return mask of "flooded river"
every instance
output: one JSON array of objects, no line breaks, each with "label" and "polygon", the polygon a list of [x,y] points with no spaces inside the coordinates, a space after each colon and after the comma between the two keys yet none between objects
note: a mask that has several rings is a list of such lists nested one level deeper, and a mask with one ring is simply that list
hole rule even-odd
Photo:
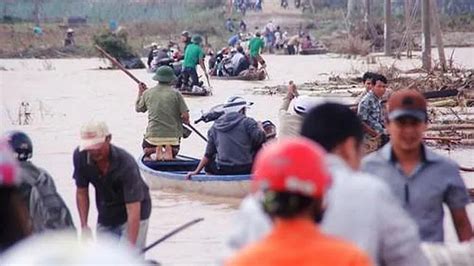
[{"label": "flooded river", "polygon": [[[134,108],[137,91],[136,84],[119,70],[97,70],[100,65],[105,67],[106,63],[98,59],[18,60],[0,60],[0,66],[7,70],[0,72],[1,131],[12,129],[21,129],[28,133],[34,142],[34,154],[33,161],[38,165],[47,169],[55,179],[59,191],[66,201],[73,215],[75,223],[80,225],[75,204],[75,187],[72,178],[72,152],[78,144],[80,125],[85,121],[93,119],[106,121],[113,136],[112,142],[126,149],[136,157],[140,154],[142,137],[147,123],[146,114],[135,113]],[[149,244],[181,224],[198,217],[205,217],[204,221],[182,232],[148,252],[146,257],[158,260],[166,265],[215,265],[221,253],[225,238],[232,227],[233,217],[238,201],[199,195],[152,191],[153,207],[148,238]],[[268,64],[269,80],[256,82],[211,80],[214,94],[210,97],[194,98],[186,98],[193,120],[198,118],[201,111],[223,102],[231,95],[242,95],[255,103],[248,114],[258,120],[270,119],[278,125],[277,111],[281,102],[282,95],[253,95],[250,89],[267,85],[286,84],[290,80],[300,83],[317,80],[326,80],[330,74],[363,72],[372,69],[376,69],[379,65],[366,65],[363,60],[350,60],[334,55],[296,56],[268,56],[264,56]],[[182,142],[182,153],[197,157],[202,156],[205,144],[196,134]],[[18,126],[18,108],[23,100],[31,105],[33,119],[30,125]],[[462,164],[470,167],[474,166],[474,157],[471,149],[445,153]],[[473,68],[473,49],[457,49],[454,58],[459,64]],[[150,86],[154,84],[149,73],[144,70],[133,70],[133,74]],[[396,66],[402,69],[410,69],[419,66],[419,60],[396,61]],[[446,222],[447,239],[451,241],[455,240],[453,228],[448,218]],[[464,175],[465,180],[469,187],[474,187],[474,175]],[[94,206],[88,223],[95,228],[96,212]],[[204,134],[210,125],[201,123],[195,127]],[[392,64],[394,59],[380,57],[379,62],[385,64]],[[469,209],[471,221],[474,221],[474,209],[471,203]],[[350,98],[338,100],[350,102]]]}]

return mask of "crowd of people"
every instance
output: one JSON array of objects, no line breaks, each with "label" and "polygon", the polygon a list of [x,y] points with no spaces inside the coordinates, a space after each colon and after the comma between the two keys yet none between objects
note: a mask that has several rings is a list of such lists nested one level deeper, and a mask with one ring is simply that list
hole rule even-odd
[{"label": "crowd of people", "polygon": [[198,92],[203,90],[203,82],[199,80],[196,68],[199,65],[204,72],[207,79],[209,78],[204,62],[205,52],[202,36],[197,34],[193,35],[187,31],[183,31],[180,36],[180,41],[181,47],[178,43],[171,42],[165,47],[158,46],[155,42],[151,44],[148,56],[147,63],[150,72],[157,74],[156,73],[161,66],[166,66],[172,69],[175,78],[171,81],[174,85],[175,88],[181,91],[189,91]]},{"label": "crowd of people", "polygon": [[[473,231],[466,208],[470,200],[457,164],[426,146],[422,140],[428,123],[427,102],[423,95],[415,90],[403,89],[387,94],[388,79],[379,73],[366,72],[361,79],[366,89],[358,100],[357,111],[341,104],[315,100],[299,93],[295,84],[291,81],[279,111],[279,129],[276,135],[271,121],[260,122],[248,116],[247,109],[254,104],[240,95],[227,98],[207,133],[207,143],[203,156],[195,170],[187,173],[186,178],[191,180],[196,174],[229,175],[252,174],[251,191],[241,204],[227,245],[233,253],[223,264],[232,265],[472,265],[473,247]],[[139,254],[145,246],[152,208],[149,188],[142,178],[134,156],[112,143],[112,135],[104,121],[89,121],[79,129],[78,147],[73,151],[73,179],[76,189],[76,202],[81,236],[91,236],[89,217],[90,204],[89,185],[94,187],[98,218],[96,227],[99,239],[102,234],[111,235],[133,247],[131,254]],[[76,230],[68,208],[56,190],[54,180],[46,171],[32,163],[33,142],[23,131],[9,131],[0,139],[0,255],[11,256],[14,245],[32,236],[59,230]],[[178,155],[182,138],[187,137],[186,125],[190,124],[189,109],[180,91],[173,88],[173,83],[178,80],[178,88],[188,81],[179,81],[175,69],[168,65],[157,66],[153,79],[159,83],[151,88],[139,83],[135,112],[148,112],[148,123],[142,143],[145,160],[172,161]],[[260,54],[265,44],[258,31],[250,41],[248,56],[236,40],[235,49],[215,63],[218,71],[241,72],[242,62],[257,68],[266,64]],[[180,75],[199,86],[196,68],[199,64],[207,74],[201,37],[182,32],[183,53],[176,55],[184,60]],[[445,244],[443,222],[445,210],[449,211],[458,239],[465,244]],[[229,58],[231,66],[218,66]]]},{"label": "crowd of people", "polygon": [[[231,37],[228,42],[228,46],[221,49],[216,54],[212,54],[209,60],[210,76],[228,77],[247,77],[254,76],[258,79],[261,79],[265,77],[265,72],[264,68],[266,67],[265,61],[261,55],[265,46],[264,40],[262,38],[260,31],[257,31],[254,36],[248,39],[248,43],[245,42],[246,38],[242,33],[238,33],[232,36]],[[247,44],[247,49],[243,48],[245,44]]]},{"label": "crowd of people", "polygon": [[248,10],[252,10],[257,12],[261,12],[263,8],[263,0],[232,0],[233,8],[234,9],[238,12],[240,12],[244,17]]}]

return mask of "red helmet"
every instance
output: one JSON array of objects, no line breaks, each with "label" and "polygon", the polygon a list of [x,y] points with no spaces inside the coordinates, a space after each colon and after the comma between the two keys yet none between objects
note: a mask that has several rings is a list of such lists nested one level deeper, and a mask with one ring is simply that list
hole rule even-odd
[{"label": "red helmet", "polygon": [[257,155],[253,170],[252,187],[254,191],[261,190],[269,190],[279,192],[292,192],[315,198],[321,198],[326,191],[331,181],[331,178],[326,167],[324,157],[325,153],[321,147],[310,140],[301,137],[299,138],[291,138],[270,144],[267,146]]}]

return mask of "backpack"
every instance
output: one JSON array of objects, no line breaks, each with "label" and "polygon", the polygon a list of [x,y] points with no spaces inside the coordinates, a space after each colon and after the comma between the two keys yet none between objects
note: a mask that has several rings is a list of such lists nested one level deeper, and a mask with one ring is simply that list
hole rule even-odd
[{"label": "backpack", "polygon": [[75,229],[71,215],[63,199],[57,192],[52,178],[48,173],[41,169],[38,169],[39,175],[33,180],[26,180],[32,188],[29,194],[29,203],[28,205],[29,213],[33,228],[34,233],[40,232],[48,230]]}]

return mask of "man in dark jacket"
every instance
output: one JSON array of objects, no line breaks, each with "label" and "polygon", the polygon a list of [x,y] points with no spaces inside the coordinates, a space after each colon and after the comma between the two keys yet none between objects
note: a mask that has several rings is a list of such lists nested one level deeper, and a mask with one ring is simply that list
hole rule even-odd
[{"label": "man in dark jacket", "polygon": [[154,56],[158,49],[158,47],[157,43],[153,42],[150,47],[150,52],[149,50],[147,62],[148,68],[151,68],[152,65],[151,64],[154,58]]},{"label": "man in dark jacket", "polygon": [[208,174],[224,175],[235,174],[250,174],[254,156],[259,149],[266,140],[265,132],[260,124],[253,119],[245,115],[247,107],[253,104],[240,97],[234,97],[228,99],[223,108],[225,113],[215,121],[208,133],[208,141],[205,154],[201,160],[195,171],[188,173],[187,178],[189,179],[193,175],[200,173],[203,167]]},{"label": "man in dark jacket", "polygon": [[70,212],[63,199],[56,190],[56,186],[54,181],[50,174],[45,170],[35,165],[31,160],[33,153],[33,145],[32,141],[27,134],[21,131],[11,131],[4,134],[18,162],[21,182],[19,186],[21,197],[27,208],[33,231],[33,233],[38,233],[50,230],[56,230],[75,229]]}]

